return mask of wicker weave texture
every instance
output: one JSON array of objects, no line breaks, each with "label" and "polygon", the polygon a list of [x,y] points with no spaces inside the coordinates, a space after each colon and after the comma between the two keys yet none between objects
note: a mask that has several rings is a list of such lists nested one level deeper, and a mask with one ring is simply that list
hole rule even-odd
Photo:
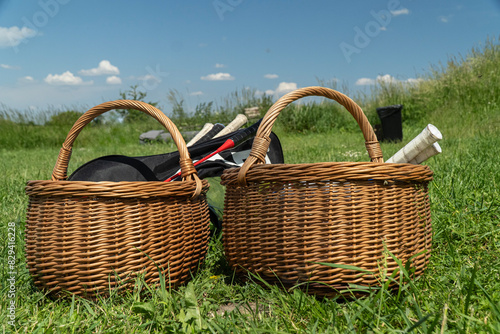
[{"label": "wicker weave texture", "polygon": [[[382,156],[375,157],[371,162],[333,162],[300,164],[263,165],[256,158],[244,172],[244,167],[225,171],[221,181],[226,187],[223,227],[225,252],[230,265],[240,274],[256,273],[269,282],[278,283],[288,288],[303,283],[309,292],[320,295],[331,296],[337,295],[354,284],[362,286],[377,286],[398,268],[397,262],[390,256],[389,252],[404,263],[410,259],[415,277],[421,274],[429,261],[432,237],[428,184],[432,179],[432,171],[426,166],[403,164],[388,164],[381,162]],[[325,89],[313,87],[286,94],[282,99],[289,102],[298,96],[314,94],[324,96]],[[260,126],[267,126],[266,117],[280,111],[288,104],[278,100],[280,108],[271,107]],[[376,148],[371,152],[378,152],[371,133],[373,129],[361,127],[365,138]],[[347,265],[362,268],[365,272],[349,269]],[[326,89],[329,97],[340,93]],[[323,263],[341,265],[336,267],[327,266]]]},{"label": "wicker weave texture", "polygon": [[[176,286],[189,280],[206,254],[209,234],[209,217],[206,196],[208,182],[198,178],[182,137],[170,120],[154,107],[138,101],[120,100],[105,103],[90,110],[79,119],[69,133],[58,158],[52,180],[29,181],[25,189],[29,198],[26,229],[26,249],[27,265],[36,286],[52,295],[61,296],[68,292],[90,298],[109,293],[110,289],[131,289],[138,274],[149,284],[156,284],[160,278],[159,273],[165,274],[167,285]],[[114,108],[132,108],[143,111],[159,120],[171,133],[179,149],[184,180],[177,182],[99,182],[65,181],[72,144],[80,130],[96,116]]]}]

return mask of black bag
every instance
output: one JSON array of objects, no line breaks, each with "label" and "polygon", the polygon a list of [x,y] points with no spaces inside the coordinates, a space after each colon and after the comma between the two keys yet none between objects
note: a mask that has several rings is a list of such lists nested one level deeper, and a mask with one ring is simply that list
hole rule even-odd
[{"label": "black bag", "polygon": [[[90,161],[81,166],[67,178],[71,181],[162,181],[180,180],[179,153],[176,151],[169,153],[149,156],[131,157],[120,155],[112,155],[100,157]],[[238,130],[229,134],[194,145],[188,148],[189,153],[195,165],[199,178],[203,178],[220,176],[224,169],[242,166],[249,154],[260,122],[260,120],[250,127]],[[278,137],[272,132],[270,145],[266,157],[266,162],[273,164],[284,163],[283,151]],[[223,144],[227,144],[230,139],[234,143],[233,147],[214,154]],[[205,158],[211,154],[213,154],[210,158]]]}]

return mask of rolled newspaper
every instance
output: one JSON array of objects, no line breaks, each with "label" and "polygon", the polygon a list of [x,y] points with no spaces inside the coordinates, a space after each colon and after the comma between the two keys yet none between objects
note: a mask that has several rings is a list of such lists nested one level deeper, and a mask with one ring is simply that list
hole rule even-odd
[{"label": "rolled newspaper", "polygon": [[440,145],[436,142],[430,146],[420,153],[412,160],[408,163],[415,164],[420,164],[430,158],[442,152]]},{"label": "rolled newspaper", "polygon": [[214,125],[211,123],[206,123],[201,130],[197,133],[195,137],[190,140],[186,145],[188,147],[192,146],[194,144],[200,139],[213,128]]},{"label": "rolled newspaper", "polygon": [[248,121],[248,118],[243,114],[238,114],[235,119],[231,122],[222,130],[213,137],[217,138],[237,130],[242,126]]},{"label": "rolled newspaper", "polygon": [[425,150],[437,141],[442,139],[442,135],[440,131],[432,124],[428,124],[426,128],[417,136],[412,140],[405,146],[394,155],[385,162],[390,163],[408,163],[416,158],[419,154]]}]

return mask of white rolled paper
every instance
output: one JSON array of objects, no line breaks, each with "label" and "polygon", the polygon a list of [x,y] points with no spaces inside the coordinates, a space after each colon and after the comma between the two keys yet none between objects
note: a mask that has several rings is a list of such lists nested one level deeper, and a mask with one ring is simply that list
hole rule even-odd
[{"label": "white rolled paper", "polygon": [[212,129],[214,125],[211,123],[206,123],[201,130],[197,133],[195,137],[194,137],[185,145],[188,147],[192,146],[193,145],[207,133]]},{"label": "white rolled paper", "polygon": [[422,152],[430,146],[437,141],[442,139],[442,135],[440,131],[432,124],[428,124],[426,128],[417,136],[406,145],[393,156],[386,161],[388,163],[408,163],[414,159]]},{"label": "white rolled paper", "polygon": [[248,121],[248,118],[243,114],[238,114],[235,119],[231,122],[222,130],[213,137],[213,138],[217,138],[237,130],[242,126]]},{"label": "white rolled paper", "polygon": [[415,164],[420,164],[430,158],[442,152],[440,145],[436,142],[430,146],[420,153],[411,161],[408,163]]}]

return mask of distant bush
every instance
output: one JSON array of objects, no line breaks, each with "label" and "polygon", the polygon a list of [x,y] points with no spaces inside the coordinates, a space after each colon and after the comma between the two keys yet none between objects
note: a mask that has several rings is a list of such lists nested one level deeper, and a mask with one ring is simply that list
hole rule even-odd
[{"label": "distant bush", "polygon": [[276,125],[281,131],[290,132],[320,132],[341,131],[352,130],[356,128],[357,124],[349,112],[342,106],[332,101],[326,101],[322,103],[313,102],[305,104],[292,104],[285,108],[280,114],[276,121]]},{"label": "distant bush", "polygon": [[50,117],[50,118],[45,124],[45,125],[50,126],[57,126],[66,127],[70,128],[78,119],[79,117],[83,115],[83,112],[74,111],[70,110],[72,111],[66,111],[58,113]]}]

